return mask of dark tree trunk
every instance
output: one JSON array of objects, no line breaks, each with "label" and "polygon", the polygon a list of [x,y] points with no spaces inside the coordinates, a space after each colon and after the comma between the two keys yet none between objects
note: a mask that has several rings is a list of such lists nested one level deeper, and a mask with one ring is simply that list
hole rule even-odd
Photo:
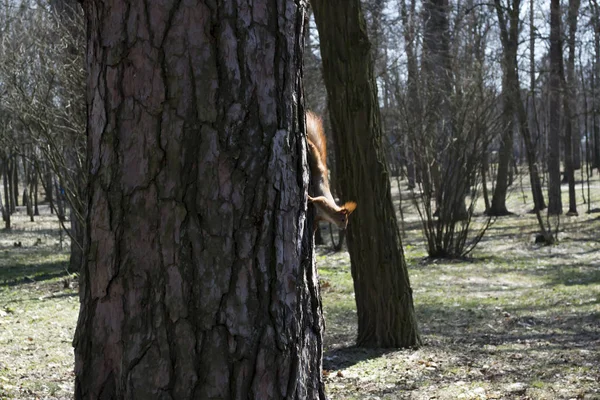
[{"label": "dark tree trunk", "polygon": [[525,146],[526,157],[529,169],[530,180],[534,202],[534,211],[542,234],[546,243],[550,244],[554,242],[551,232],[547,229],[541,215],[541,210],[545,208],[535,148],[529,128],[527,113],[522,99],[518,73],[517,53],[519,36],[519,20],[520,0],[513,0],[508,8],[508,18],[510,25],[507,22],[504,8],[499,0],[494,0],[494,4],[499,23],[500,35],[503,51],[503,56],[504,78],[507,82],[508,96],[513,99],[513,103],[516,108],[519,129]]},{"label": "dark tree trunk", "polygon": [[14,194],[14,203],[15,207],[19,207],[19,174],[18,161],[17,156],[15,156],[13,162],[13,180],[14,184],[13,188]]},{"label": "dark tree trunk", "polygon": [[600,80],[600,7],[597,1],[593,0],[590,3],[592,14],[594,33],[594,57],[593,70],[591,74],[592,108],[593,144],[593,153],[594,167],[599,169],[600,173],[600,125],[598,119],[598,109],[600,109],[600,94],[598,81]]},{"label": "dark tree trunk", "polygon": [[32,193],[34,208],[34,213],[35,217],[40,215],[39,211],[38,196],[38,180],[39,176],[37,168],[34,168],[33,175],[33,184]]},{"label": "dark tree trunk", "polygon": [[50,206],[51,213],[53,213],[53,179],[53,175],[51,170],[48,166],[45,171],[43,187],[45,192],[44,202],[48,202]]},{"label": "dark tree trunk", "polygon": [[256,0],[247,8],[223,2],[171,3],[117,1],[108,6],[99,1],[85,0],[88,33],[88,134],[89,186],[85,254],[81,277],[81,310],[75,337],[75,399],[325,399],[322,377],[322,317],[318,282],[313,260],[312,223],[308,223],[306,197],[308,186],[302,83],[302,44],[304,10],[301,2]]},{"label": "dark tree trunk", "polygon": [[508,24],[505,17],[504,8],[501,4],[501,0],[494,0],[500,27],[500,33],[503,50],[503,64],[505,77],[509,91],[508,96],[514,100],[512,102],[516,108],[516,112],[519,130],[521,134],[525,148],[525,152],[530,174],[530,180],[534,202],[534,210],[539,211],[546,208],[543,195],[538,163],[537,164],[536,150],[529,127],[528,118],[524,103],[522,99],[518,73],[517,53],[519,37],[519,18],[520,0],[513,0],[511,5],[508,9]]},{"label": "dark tree trunk", "polygon": [[64,197],[62,193],[62,188],[57,179],[54,184],[54,185],[56,192],[56,206],[57,216],[60,222],[65,220],[65,212]]},{"label": "dark tree trunk", "polygon": [[421,132],[420,128],[422,119],[418,86],[418,63],[416,53],[416,25],[415,21],[416,7],[416,0],[411,0],[408,7],[405,0],[400,1],[400,10],[403,26],[403,32],[407,62],[407,120],[409,131],[407,132],[408,140],[406,140],[405,154],[407,161],[407,168],[408,186],[411,190],[416,186],[417,178],[417,166],[423,164],[419,160],[419,154],[416,154],[414,150],[416,141]]},{"label": "dark tree trunk", "polygon": [[18,175],[16,161],[15,157],[11,157],[9,163],[10,167],[9,172],[9,187],[11,203],[11,211],[12,213],[16,212],[16,208],[18,205],[18,178],[17,180]]},{"label": "dark tree trunk", "polygon": [[513,142],[515,113],[514,112],[513,99],[510,93],[510,88],[506,79],[503,80],[503,112],[504,130],[502,133],[502,140],[498,156],[498,166],[495,186],[490,209],[488,211],[488,215],[497,216],[503,216],[511,214],[506,206],[506,200],[509,184],[509,177],[513,155]]},{"label": "dark tree trunk", "polygon": [[[0,210],[2,213],[2,221],[5,222],[6,220],[6,216],[7,208],[2,200],[2,198],[4,195],[4,193],[0,193]],[[6,167],[3,161],[2,162],[0,165],[0,175],[4,176],[4,172],[6,168]]]},{"label": "dark tree trunk", "polygon": [[322,231],[318,225],[315,229],[315,236],[314,234],[315,240],[314,238],[315,245],[319,245],[320,246],[325,244],[322,234]]},{"label": "dark tree trunk", "polygon": [[483,196],[485,207],[485,211],[488,215],[491,207],[489,197],[487,185],[488,158],[487,154],[482,155],[481,172],[481,179]]},{"label": "dark tree trunk", "polygon": [[[576,82],[575,77],[575,37],[577,29],[577,16],[580,4],[580,0],[569,0],[568,23],[569,27],[568,42],[568,56],[566,72],[566,78],[564,68],[561,67],[561,77],[564,90],[563,101],[565,113],[565,173],[569,187],[569,209],[566,215],[573,216],[578,215],[576,203],[575,176],[575,172],[579,150],[579,137],[577,119],[578,119],[577,106],[575,95]],[[562,67],[562,55],[560,61]]]},{"label": "dark tree trunk", "polygon": [[549,177],[548,186],[548,213],[551,215],[557,215],[562,214],[561,185],[560,162],[560,119],[561,115],[560,98],[560,68],[562,56],[561,36],[560,18],[561,20],[560,7],[560,0],[551,0],[550,25],[550,48],[549,53],[550,63],[549,88],[549,122],[548,145],[548,156],[547,165]]},{"label": "dark tree trunk", "polygon": [[420,345],[420,340],[414,310],[410,284],[391,196],[389,177],[383,153],[382,136],[371,52],[359,0],[313,0],[312,4],[321,42],[321,52],[335,147],[337,177],[341,198],[345,200],[357,200],[358,207],[351,217],[347,235],[358,316],[358,345],[370,347],[406,347]]},{"label": "dark tree trunk", "polygon": [[84,228],[75,214],[76,214],[72,207],[70,207],[70,236],[71,240],[70,249],[69,272],[79,272],[82,266],[84,254],[83,252],[84,234]]},{"label": "dark tree trunk", "polygon": [[12,203],[10,195],[9,182],[9,162],[7,157],[3,161],[4,169],[3,167],[2,175],[4,190],[5,205],[4,210],[5,210],[4,217],[5,229],[10,231],[11,227],[11,213]]}]

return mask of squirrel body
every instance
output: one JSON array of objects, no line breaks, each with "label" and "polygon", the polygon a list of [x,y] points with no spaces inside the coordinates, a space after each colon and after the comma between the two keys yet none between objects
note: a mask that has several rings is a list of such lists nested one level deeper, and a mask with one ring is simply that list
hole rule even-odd
[{"label": "squirrel body", "polygon": [[341,229],[345,229],[347,225],[349,216],[356,208],[357,204],[354,202],[347,202],[340,207],[331,194],[327,164],[326,137],[324,131],[322,121],[317,115],[307,110],[306,116],[307,130],[307,138],[309,154],[309,163],[311,175],[311,185],[314,196],[308,196],[308,200],[316,206],[317,210],[317,221],[320,219],[328,221],[335,224]]}]

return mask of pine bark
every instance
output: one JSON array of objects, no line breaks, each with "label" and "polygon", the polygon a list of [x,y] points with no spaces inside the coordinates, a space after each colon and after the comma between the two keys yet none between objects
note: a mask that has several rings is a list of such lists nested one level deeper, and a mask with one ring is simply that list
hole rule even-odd
[{"label": "pine bark", "polygon": [[312,250],[312,228],[306,202],[308,184],[303,97],[301,92],[304,6],[302,2],[257,0],[251,5],[228,2],[149,2],[85,0],[88,38],[87,71],[89,190],[84,262],[81,275],[81,309],[75,339],[75,399],[325,399],[322,376],[322,312]]},{"label": "pine bark", "polygon": [[416,346],[420,344],[410,284],[391,196],[389,176],[384,158],[380,120],[371,49],[359,0],[313,0],[312,4],[320,39],[324,78],[327,90],[336,160],[336,175],[342,200],[356,200],[359,208],[351,215],[347,235],[358,316],[358,330],[357,345],[368,347],[403,347]]}]

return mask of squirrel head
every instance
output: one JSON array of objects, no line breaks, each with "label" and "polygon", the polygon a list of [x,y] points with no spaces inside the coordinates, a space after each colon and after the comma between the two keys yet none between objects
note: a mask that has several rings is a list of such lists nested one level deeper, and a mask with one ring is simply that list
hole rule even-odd
[{"label": "squirrel head", "polygon": [[336,213],[335,219],[336,219],[335,223],[340,229],[344,229],[347,227],[348,219],[349,215],[356,209],[357,205],[355,202],[346,202]]}]

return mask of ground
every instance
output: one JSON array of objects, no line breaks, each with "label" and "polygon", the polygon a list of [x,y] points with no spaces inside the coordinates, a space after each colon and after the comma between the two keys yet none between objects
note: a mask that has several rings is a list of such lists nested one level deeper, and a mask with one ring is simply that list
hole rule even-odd
[{"label": "ground", "polygon": [[[318,264],[326,323],[324,360],[326,389],[330,399],[600,399],[600,242],[600,214],[586,213],[587,206],[580,197],[579,217],[561,217],[559,243],[555,246],[536,245],[533,240],[537,231],[534,216],[527,212],[530,198],[524,198],[516,183],[508,208],[516,214],[498,219],[468,260],[427,260],[418,220],[409,201],[410,192],[403,190],[404,248],[407,257],[419,327],[425,344],[419,349],[391,350],[368,350],[353,347],[356,333],[356,311],[347,252],[331,253],[328,246],[318,248]],[[0,399],[71,399],[73,388],[73,351],[71,343],[78,313],[77,278],[67,273],[68,251],[66,237],[61,240],[57,219],[44,208],[34,224],[21,211],[14,216],[12,232],[0,231]],[[600,206],[600,189],[591,193]],[[400,198],[395,187],[396,205]],[[23,247],[13,247],[19,240]],[[477,220],[483,219],[479,210]]]}]

